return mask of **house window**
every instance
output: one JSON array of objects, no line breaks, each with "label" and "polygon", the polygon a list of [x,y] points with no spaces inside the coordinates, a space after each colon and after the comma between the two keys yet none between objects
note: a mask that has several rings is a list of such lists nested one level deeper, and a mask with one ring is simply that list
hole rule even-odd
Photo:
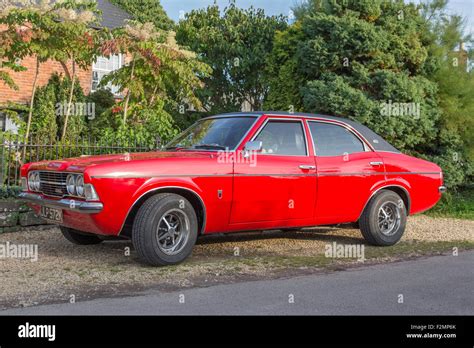
[{"label": "house window", "polygon": [[[92,70],[92,86],[91,90],[96,91],[102,78],[106,75],[112,72],[121,68],[123,64],[123,57],[122,53],[117,55],[112,55],[109,57],[98,57],[96,61],[93,63]],[[115,95],[117,96],[119,88],[109,83],[105,86]]]}]

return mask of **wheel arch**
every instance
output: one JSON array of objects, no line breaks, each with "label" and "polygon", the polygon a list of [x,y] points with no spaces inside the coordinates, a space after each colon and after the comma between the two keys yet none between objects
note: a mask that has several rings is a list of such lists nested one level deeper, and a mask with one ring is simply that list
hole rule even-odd
[{"label": "wheel arch", "polygon": [[392,191],[398,194],[402,199],[407,209],[407,215],[410,215],[411,201],[411,197],[408,190],[404,187],[400,185],[391,184],[384,186],[380,187],[373,192],[372,193],[369,197],[359,215],[358,221],[359,220],[369,203],[380,191],[385,190]]},{"label": "wheel arch", "polygon": [[152,196],[162,193],[172,193],[180,195],[187,199],[193,207],[196,213],[198,221],[198,234],[203,234],[205,229],[206,217],[206,208],[203,200],[199,194],[193,190],[189,188],[178,186],[162,186],[148,190],[137,199],[135,201],[129,210],[126,217],[120,232],[119,236],[131,238],[133,222],[138,211],[145,201]]}]

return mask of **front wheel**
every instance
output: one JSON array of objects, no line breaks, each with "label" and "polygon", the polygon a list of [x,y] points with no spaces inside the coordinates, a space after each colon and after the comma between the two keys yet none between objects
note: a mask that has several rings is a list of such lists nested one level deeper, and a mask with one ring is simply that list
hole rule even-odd
[{"label": "front wheel", "polygon": [[384,246],[388,246],[393,245],[399,241],[405,230],[407,218],[407,212],[404,202],[399,195],[392,191],[387,190],[383,190],[370,200],[359,221],[360,229],[367,242],[373,245]]},{"label": "front wheel", "polygon": [[133,224],[132,235],[133,244],[140,258],[145,262],[154,266],[162,266],[176,264],[181,262],[189,256],[197,240],[198,228],[198,221],[194,208],[188,200],[180,195],[168,193],[163,193],[151,197],[142,205],[138,211]]}]

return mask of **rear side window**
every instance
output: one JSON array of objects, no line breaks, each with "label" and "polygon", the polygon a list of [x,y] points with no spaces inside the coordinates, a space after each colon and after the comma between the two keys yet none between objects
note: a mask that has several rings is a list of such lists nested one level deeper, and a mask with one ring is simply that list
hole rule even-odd
[{"label": "rear side window", "polygon": [[293,156],[307,156],[306,144],[303,127],[301,121],[286,121],[270,120],[259,133],[255,139],[257,141],[262,141],[262,154],[284,155]]},{"label": "rear side window", "polygon": [[309,122],[309,127],[312,135],[316,156],[321,156],[325,157],[356,153],[365,151],[363,143],[350,131],[343,127],[338,125],[320,122]]}]

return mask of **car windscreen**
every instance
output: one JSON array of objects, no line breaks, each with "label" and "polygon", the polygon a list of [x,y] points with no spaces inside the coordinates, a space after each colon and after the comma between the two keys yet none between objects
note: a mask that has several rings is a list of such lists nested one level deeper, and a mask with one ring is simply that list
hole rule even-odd
[{"label": "car windscreen", "polygon": [[166,149],[184,148],[189,149],[220,150],[234,150],[254,123],[257,118],[250,116],[241,117],[224,117],[204,119],[196,123],[166,145]]}]

